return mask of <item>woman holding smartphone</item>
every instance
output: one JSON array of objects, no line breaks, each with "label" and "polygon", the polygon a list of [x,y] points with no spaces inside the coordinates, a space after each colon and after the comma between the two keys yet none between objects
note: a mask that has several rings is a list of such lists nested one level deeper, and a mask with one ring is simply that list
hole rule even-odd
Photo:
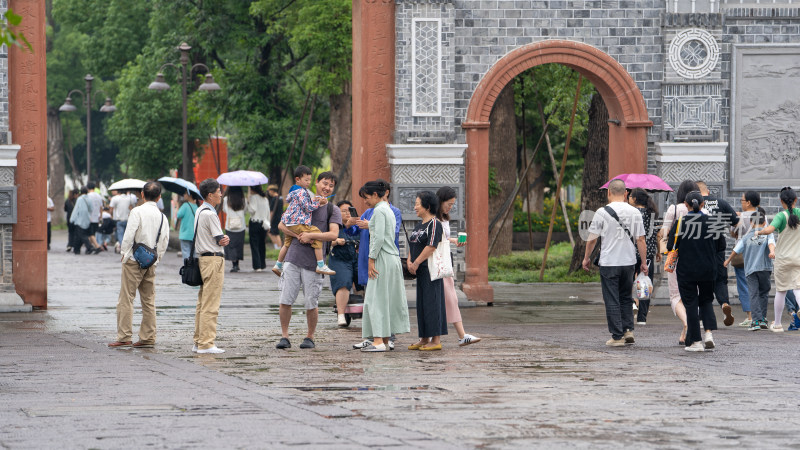
[{"label": "woman holding smartphone", "polygon": [[[328,265],[337,273],[330,276],[331,290],[335,296],[339,327],[347,327],[348,324],[344,314],[349,298],[350,290],[355,283],[357,291],[363,289],[358,283],[358,257],[359,231],[356,225],[341,227],[337,240],[332,241]],[[342,221],[345,225],[352,216],[351,210],[355,209],[349,201],[344,200],[337,203],[342,215]]]},{"label": "woman holding smartphone", "polygon": [[372,338],[372,344],[360,349],[364,352],[386,352],[389,346],[389,339],[393,334],[408,333],[410,329],[407,301],[399,253],[394,241],[396,224],[395,216],[384,197],[388,189],[388,184],[384,181],[369,181],[360,189],[359,194],[374,211],[369,222],[370,240],[368,249],[364,248],[361,252],[368,252],[368,281],[365,292],[362,325],[362,338]]}]

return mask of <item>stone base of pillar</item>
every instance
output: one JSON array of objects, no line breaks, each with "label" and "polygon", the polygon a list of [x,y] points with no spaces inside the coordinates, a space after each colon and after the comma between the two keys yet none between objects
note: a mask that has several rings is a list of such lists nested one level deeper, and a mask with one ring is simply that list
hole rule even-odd
[{"label": "stone base of pillar", "polygon": [[484,284],[480,283],[472,284],[465,282],[462,286],[462,290],[469,300],[473,301],[492,302],[494,299],[492,286],[488,284]]},{"label": "stone base of pillar", "polygon": [[0,293],[0,313],[17,312],[32,312],[32,305],[24,303],[21,297],[15,293]]}]

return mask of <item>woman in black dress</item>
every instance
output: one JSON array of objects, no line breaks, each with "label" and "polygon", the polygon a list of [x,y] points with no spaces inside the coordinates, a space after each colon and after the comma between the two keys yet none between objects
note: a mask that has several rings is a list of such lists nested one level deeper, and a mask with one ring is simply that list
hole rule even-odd
[{"label": "woman in black dress", "polygon": [[416,300],[418,329],[420,340],[407,348],[411,350],[429,351],[442,349],[440,337],[447,334],[447,326],[443,279],[431,280],[427,262],[428,257],[433,253],[443,237],[443,229],[441,223],[435,218],[435,214],[438,209],[438,198],[433,192],[427,191],[418,192],[414,208],[418,216],[422,219],[421,223],[417,224],[409,237],[409,259],[408,268],[411,273],[416,275]]},{"label": "woman in black dress", "polygon": [[281,240],[279,228],[280,219],[284,211],[283,204],[284,204],[283,199],[279,194],[277,185],[269,185],[267,194],[269,198],[269,205],[271,217],[270,222],[270,227],[268,236],[273,244],[274,249],[280,249],[284,242]]}]

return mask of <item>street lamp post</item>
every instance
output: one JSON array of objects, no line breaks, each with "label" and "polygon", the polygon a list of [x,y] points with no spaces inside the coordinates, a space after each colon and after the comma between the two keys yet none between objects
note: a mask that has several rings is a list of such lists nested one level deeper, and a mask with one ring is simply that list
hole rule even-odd
[{"label": "street lamp post", "polygon": [[[73,112],[78,109],[72,104],[71,96],[75,93],[81,94],[86,108],[87,136],[87,153],[86,157],[87,171],[87,180],[91,180],[91,120],[92,98],[92,83],[94,79],[91,74],[87,74],[84,78],[86,83],[84,91],[76,89],[69,92],[64,104],[59,107],[59,111],[68,112]],[[102,112],[109,113],[115,111],[116,107],[112,103],[110,98],[106,96],[104,104],[99,110]],[[102,90],[97,91],[105,94]]]},{"label": "street lamp post", "polygon": [[[180,81],[182,89],[182,174],[183,178],[189,181],[194,181],[193,172],[193,164],[192,155],[189,150],[188,145],[188,119],[187,104],[188,100],[187,87],[191,74],[198,68],[204,68],[206,72],[210,72],[209,68],[204,64],[198,62],[190,67],[189,51],[192,49],[187,43],[183,42],[177,48],[181,53],[179,61],[179,66],[172,63],[167,63],[161,66],[155,80],[147,87],[152,90],[166,90],[170,87],[165,81],[163,73],[163,69],[168,66],[180,71]],[[198,88],[199,91],[215,91],[221,89],[219,85],[215,82],[211,73],[205,74],[205,80]]]}]

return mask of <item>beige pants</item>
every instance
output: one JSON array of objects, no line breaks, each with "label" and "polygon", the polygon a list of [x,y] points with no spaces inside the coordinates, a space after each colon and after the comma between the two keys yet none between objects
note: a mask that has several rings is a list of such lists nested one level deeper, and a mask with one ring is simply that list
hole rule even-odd
[{"label": "beige pants", "polygon": [[196,310],[194,342],[198,349],[207,349],[215,346],[216,330],[221,294],[224,281],[224,258],[217,256],[202,256],[198,259],[203,283],[200,288]]},{"label": "beige pants", "polygon": [[154,285],[155,275],[155,266],[143,270],[135,260],[130,259],[122,265],[121,285],[117,308],[117,323],[118,333],[117,340],[121,342],[130,341],[132,336],[133,303],[138,288],[142,307],[142,320],[139,332],[139,339],[141,343],[155,344],[156,334],[155,289]]}]

